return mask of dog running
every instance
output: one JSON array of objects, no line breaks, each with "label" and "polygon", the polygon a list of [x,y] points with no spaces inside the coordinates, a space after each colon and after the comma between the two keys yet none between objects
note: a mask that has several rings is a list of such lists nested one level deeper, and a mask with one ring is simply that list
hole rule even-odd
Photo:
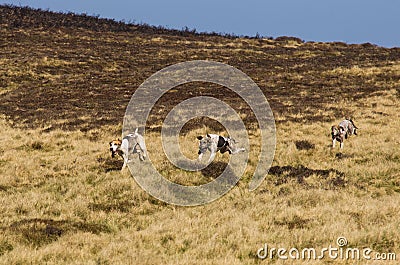
[{"label": "dog running", "polygon": [[136,129],[134,133],[131,133],[125,136],[122,140],[118,139],[112,141],[108,144],[110,145],[111,157],[114,158],[116,154],[120,155],[124,159],[124,163],[121,170],[122,171],[126,166],[129,161],[130,154],[138,154],[141,161],[145,160],[147,156],[147,150],[145,145],[143,136],[138,133],[138,129]]},{"label": "dog running", "polygon": [[357,130],[358,128],[350,118],[346,119],[340,122],[339,125],[335,125],[331,127],[332,144],[332,148],[335,148],[337,142],[341,143],[340,144],[340,149],[342,150],[344,146],[344,140],[348,138],[349,136],[354,135],[352,134],[357,135]]},{"label": "dog running", "polygon": [[219,151],[222,153],[229,152],[229,154],[236,154],[240,152],[244,152],[245,150],[244,148],[240,148],[236,147],[236,141],[233,139],[229,137],[224,137],[219,135],[213,134],[207,134],[205,137],[201,136],[196,137],[199,141],[199,143],[198,160],[201,161],[203,154],[207,152],[207,150],[211,152],[210,158],[209,159],[207,163],[210,163],[214,159],[217,152]]}]

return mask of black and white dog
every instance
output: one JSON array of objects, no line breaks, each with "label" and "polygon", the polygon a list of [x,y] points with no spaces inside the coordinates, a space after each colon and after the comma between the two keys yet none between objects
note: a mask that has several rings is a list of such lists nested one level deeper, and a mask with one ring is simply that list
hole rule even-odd
[{"label": "black and white dog", "polygon": [[141,161],[145,160],[147,156],[147,150],[145,145],[143,136],[138,133],[138,129],[136,129],[134,133],[131,133],[125,136],[122,140],[118,139],[114,140],[109,143],[112,158],[114,158],[116,153],[124,159],[124,163],[121,171],[124,169],[129,161],[129,155],[132,154],[138,153]]},{"label": "black and white dog", "polygon": [[245,149],[236,147],[236,141],[233,139],[229,137],[225,137],[214,134],[207,134],[204,138],[203,136],[199,136],[196,138],[200,141],[199,143],[198,160],[201,161],[203,155],[207,150],[211,152],[210,158],[209,159],[207,163],[210,163],[214,159],[217,152],[219,151],[222,153],[229,152],[229,154],[237,154],[237,153],[245,151]]},{"label": "black and white dog", "polygon": [[335,148],[337,142],[341,143],[340,144],[340,149],[343,149],[344,143],[344,139],[346,139],[350,136],[354,134],[355,135],[357,135],[357,130],[358,128],[350,118],[342,121],[337,126],[335,125],[331,127],[332,144],[332,148]]}]

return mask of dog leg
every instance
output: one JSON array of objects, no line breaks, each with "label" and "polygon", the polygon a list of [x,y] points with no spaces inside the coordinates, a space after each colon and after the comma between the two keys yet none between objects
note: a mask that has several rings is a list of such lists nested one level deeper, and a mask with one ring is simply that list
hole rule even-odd
[{"label": "dog leg", "polygon": [[216,155],[216,152],[214,151],[215,152],[211,151],[211,154],[209,159],[207,163],[211,163],[214,159]]},{"label": "dog leg", "polygon": [[125,169],[126,165],[126,161],[124,159],[123,167],[122,165],[121,171],[123,171]]},{"label": "dog leg", "polygon": [[124,170],[128,162],[128,155],[124,153],[123,154],[122,156],[124,161],[121,171],[123,171]]},{"label": "dog leg", "polygon": [[200,153],[198,157],[198,161],[201,161],[203,156],[203,153]]},{"label": "dog leg", "polygon": [[144,161],[145,159],[145,155],[144,157],[143,152],[139,152],[139,157],[140,161]]},{"label": "dog leg", "polygon": [[139,149],[139,158],[142,162],[143,161],[146,159],[147,155],[147,149],[144,143],[143,136],[142,138],[139,134],[137,137],[138,141],[137,145]]},{"label": "dog leg", "polygon": [[332,148],[335,148],[336,144],[336,139],[333,139],[332,142]]},{"label": "dog leg", "polygon": [[147,156],[147,149],[142,149],[142,153],[143,161],[146,160]]},{"label": "dog leg", "polygon": [[344,141],[340,142],[340,149],[342,150],[344,146],[344,142],[342,142]]}]

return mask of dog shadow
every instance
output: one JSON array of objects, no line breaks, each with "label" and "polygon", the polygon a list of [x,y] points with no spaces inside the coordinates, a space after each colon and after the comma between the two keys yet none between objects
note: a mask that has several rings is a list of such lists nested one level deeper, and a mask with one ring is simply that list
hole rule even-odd
[{"label": "dog shadow", "polygon": [[192,161],[182,160],[181,161],[177,161],[177,166],[181,168],[190,168],[194,170],[200,171],[203,176],[207,178],[215,179],[219,176],[226,170],[227,175],[235,177],[235,175],[228,163],[219,161],[215,162],[211,162],[207,167],[203,168],[204,164],[199,163],[197,162],[193,163]]},{"label": "dog shadow", "polygon": [[100,165],[101,170],[105,172],[106,173],[112,171],[121,171],[121,169],[123,165],[123,161],[118,159],[110,158],[99,157],[97,160],[97,161]]},{"label": "dog shadow", "polygon": [[220,178],[218,179],[221,183],[226,184],[232,186],[232,185],[236,185],[237,179],[237,178],[234,172],[231,168],[228,163],[219,161],[217,162],[213,162],[211,163],[205,168],[200,171],[203,176],[207,178],[215,180],[216,179],[224,172],[225,172],[225,176],[224,178]]}]

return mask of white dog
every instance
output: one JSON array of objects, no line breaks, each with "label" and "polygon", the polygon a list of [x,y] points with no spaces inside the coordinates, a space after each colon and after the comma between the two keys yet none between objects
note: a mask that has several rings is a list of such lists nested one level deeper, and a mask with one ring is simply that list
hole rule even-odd
[{"label": "white dog", "polygon": [[340,149],[343,149],[344,143],[344,139],[346,139],[350,136],[354,134],[355,135],[357,135],[357,127],[351,119],[346,119],[342,121],[337,126],[335,125],[331,127],[332,143],[332,148],[335,148],[336,142],[340,142]]},{"label": "white dog", "polygon": [[147,156],[147,150],[145,145],[143,136],[138,133],[138,129],[136,129],[134,133],[131,133],[125,136],[122,140],[118,139],[114,140],[109,143],[110,145],[111,156],[114,158],[116,153],[124,159],[124,163],[121,171],[124,169],[129,161],[129,155],[132,154],[138,153],[141,161],[145,160]]},{"label": "white dog", "polygon": [[207,134],[206,137],[200,136],[196,137],[200,141],[199,143],[198,160],[201,161],[203,155],[207,150],[211,152],[210,158],[209,159],[207,163],[210,163],[214,158],[217,152],[219,151],[222,153],[229,152],[229,154],[237,154],[237,153],[245,151],[245,149],[243,148],[237,148],[236,145],[236,141],[233,139],[229,137],[225,137],[214,134]]}]

